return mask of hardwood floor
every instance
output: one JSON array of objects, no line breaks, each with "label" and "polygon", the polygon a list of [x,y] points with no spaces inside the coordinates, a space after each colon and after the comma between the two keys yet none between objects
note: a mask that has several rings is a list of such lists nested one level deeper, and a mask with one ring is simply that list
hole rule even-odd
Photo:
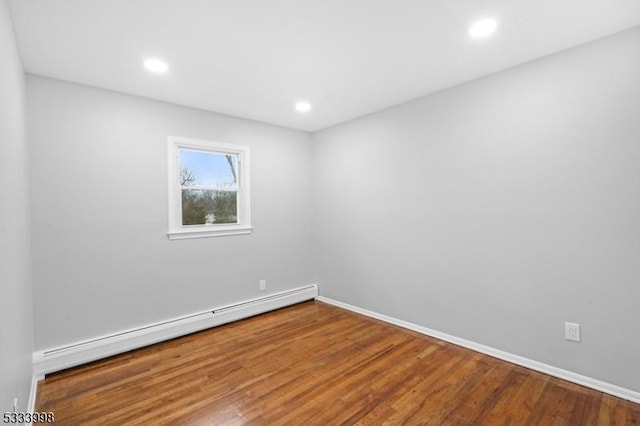
[{"label": "hardwood floor", "polygon": [[307,302],[295,306],[205,331],[48,376],[38,387],[37,411],[54,411],[56,425],[256,424],[260,425],[301,424],[369,424],[606,425],[640,424],[640,405],[616,398],[459,347],[319,302]]}]

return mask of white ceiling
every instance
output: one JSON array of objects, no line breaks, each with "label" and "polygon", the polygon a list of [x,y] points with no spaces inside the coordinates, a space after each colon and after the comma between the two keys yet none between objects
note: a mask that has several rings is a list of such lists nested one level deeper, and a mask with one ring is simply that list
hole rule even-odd
[{"label": "white ceiling", "polygon": [[[640,25],[640,0],[238,0],[11,0],[10,4],[24,66],[28,72],[307,131],[314,131],[515,65],[626,29]],[[498,31],[487,40],[471,40],[467,33],[469,25],[481,17],[495,17],[499,22]],[[165,58],[171,68],[167,75],[151,75],[141,64],[149,56]],[[294,102],[304,98],[313,104],[313,111],[303,115],[294,111]]]}]

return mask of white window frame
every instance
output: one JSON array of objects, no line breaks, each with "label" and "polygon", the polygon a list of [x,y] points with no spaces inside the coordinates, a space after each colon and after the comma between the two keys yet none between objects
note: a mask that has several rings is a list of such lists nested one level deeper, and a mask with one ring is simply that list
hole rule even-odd
[{"label": "white window frame", "polygon": [[[250,187],[249,164],[249,147],[190,138],[173,136],[168,136],[168,178],[169,200],[169,230],[167,234],[170,240],[208,237],[250,234],[252,231],[250,215]],[[238,223],[230,224],[182,225],[182,198],[180,182],[180,164],[179,153],[180,149],[184,149],[222,154],[232,154],[237,156],[237,171],[238,189],[237,193],[238,211]]]}]

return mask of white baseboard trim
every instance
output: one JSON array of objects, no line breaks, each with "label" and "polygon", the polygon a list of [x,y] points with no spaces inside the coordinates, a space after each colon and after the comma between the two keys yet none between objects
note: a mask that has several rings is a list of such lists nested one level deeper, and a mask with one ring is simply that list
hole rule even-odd
[{"label": "white baseboard trim", "polygon": [[216,326],[242,319],[312,299],[318,296],[318,288],[316,284],[277,293],[266,296],[212,309],[211,310],[115,333],[60,347],[34,352],[33,359],[35,377],[42,377],[47,374],[114,355]]},{"label": "white baseboard trim", "polygon": [[447,334],[405,321],[325,297],[319,295],[316,300],[323,302],[348,310],[395,325],[457,345],[509,362],[568,381],[640,404],[640,392],[628,389],[543,363],[500,350],[471,341]]},{"label": "white baseboard trim", "polygon": [[[33,374],[31,384],[28,402],[26,412],[29,413],[35,413],[35,406],[37,393],[38,381],[40,380],[36,374]],[[30,422],[24,424],[27,426],[31,426],[33,424]]]}]

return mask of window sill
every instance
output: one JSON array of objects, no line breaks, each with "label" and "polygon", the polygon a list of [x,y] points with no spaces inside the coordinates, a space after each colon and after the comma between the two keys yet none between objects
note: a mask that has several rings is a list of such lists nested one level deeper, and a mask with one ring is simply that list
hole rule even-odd
[{"label": "window sill", "polygon": [[200,238],[215,237],[223,236],[244,235],[251,234],[253,228],[250,226],[236,226],[232,227],[228,227],[212,229],[175,230],[167,233],[169,239],[173,240]]}]

